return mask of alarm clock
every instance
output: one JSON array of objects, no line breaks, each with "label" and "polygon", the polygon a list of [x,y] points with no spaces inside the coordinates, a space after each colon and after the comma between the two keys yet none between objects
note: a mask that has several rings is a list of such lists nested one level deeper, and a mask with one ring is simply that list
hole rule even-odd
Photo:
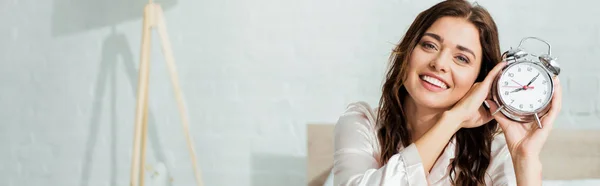
[{"label": "alarm clock", "polygon": [[[517,122],[526,123],[536,121],[539,128],[542,128],[540,118],[547,114],[549,110],[555,88],[553,78],[560,73],[560,68],[555,58],[551,57],[551,46],[548,42],[536,37],[527,37],[522,39],[517,48],[512,48],[502,54],[502,60],[508,63],[495,78],[492,87],[491,92],[493,101],[498,105],[498,109],[491,114],[493,115],[500,112],[510,119]],[[525,49],[521,48],[522,43],[529,39],[534,39],[543,42],[548,46],[548,50],[547,54],[536,55],[528,53]]]}]

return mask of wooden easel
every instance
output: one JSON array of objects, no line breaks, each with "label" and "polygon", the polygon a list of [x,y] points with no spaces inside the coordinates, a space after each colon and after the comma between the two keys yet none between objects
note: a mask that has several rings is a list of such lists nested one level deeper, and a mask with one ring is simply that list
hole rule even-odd
[{"label": "wooden easel", "polygon": [[163,53],[171,76],[171,80],[178,104],[178,108],[182,119],[182,123],[193,165],[197,186],[203,186],[200,172],[197,166],[197,161],[190,134],[188,121],[184,107],[182,94],[178,82],[179,82],[169,38],[167,32],[162,8],[150,0],[144,9],[141,49],[139,74],[137,103],[136,108],[134,142],[133,148],[131,169],[130,180],[131,178],[130,186],[144,186],[144,173],[145,155],[147,132],[147,128],[149,67],[151,39],[151,31],[156,27],[161,41]]}]

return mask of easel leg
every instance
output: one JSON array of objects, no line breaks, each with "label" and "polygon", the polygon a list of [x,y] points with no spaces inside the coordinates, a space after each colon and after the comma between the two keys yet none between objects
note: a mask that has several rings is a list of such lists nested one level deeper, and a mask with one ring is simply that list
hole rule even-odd
[{"label": "easel leg", "polygon": [[143,118],[142,127],[141,151],[141,155],[139,169],[140,173],[139,176],[140,182],[139,186],[144,186],[145,180],[145,167],[147,139],[147,134],[148,128],[147,124],[148,102],[148,98],[146,95],[144,114]]},{"label": "easel leg", "polygon": [[143,138],[145,138],[144,126],[146,121],[147,113],[148,80],[149,76],[150,43],[150,33],[152,26],[153,6],[146,6],[144,10],[144,16],[141,48],[140,63],[138,87],[138,95],[137,100],[134,133],[134,140],[132,156],[132,162],[130,176],[130,186],[138,186],[138,182],[140,181],[140,167],[143,167],[144,162],[140,160],[140,144]]},{"label": "easel leg", "polygon": [[182,121],[184,135],[185,135],[192,162],[192,165],[194,169],[197,186],[202,186],[202,180],[201,173],[197,166],[196,154],[195,153],[191,137],[189,130],[189,124],[181,90],[179,84],[178,75],[176,69],[175,62],[172,51],[171,45],[166,28],[163,12],[161,7],[157,5],[156,8],[157,17],[156,24],[159,36],[161,40],[163,54],[165,55],[165,59],[171,76],[171,80],[178,104],[178,107]]}]

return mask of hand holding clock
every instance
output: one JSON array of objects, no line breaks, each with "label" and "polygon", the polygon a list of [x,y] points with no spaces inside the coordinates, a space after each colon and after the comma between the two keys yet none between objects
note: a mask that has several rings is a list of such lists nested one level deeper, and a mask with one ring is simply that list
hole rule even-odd
[{"label": "hand holding clock", "polygon": [[[508,119],[504,114],[494,114],[493,117],[500,125],[505,134],[506,140],[512,155],[525,156],[529,157],[538,156],[545,141],[553,125],[555,119],[559,112],[560,112],[562,99],[562,90],[559,79],[555,77],[554,82],[556,88],[552,98],[550,111],[540,120],[542,127],[541,129],[533,122],[525,124]],[[493,101],[490,105],[490,110],[494,111],[498,109],[498,107]]]},{"label": "hand holding clock", "polygon": [[[459,128],[469,128],[478,127],[494,119],[498,122],[500,127],[503,131],[517,177],[517,183],[520,185],[541,185],[541,163],[539,156],[544,143],[553,127],[553,123],[561,109],[562,97],[562,90],[559,79],[556,76],[553,81],[555,89],[550,102],[550,109],[547,114],[542,117],[540,122],[543,128],[539,128],[534,122],[524,123],[517,122],[508,118],[503,114],[496,114],[492,115],[491,112],[495,113],[499,110],[494,101],[490,100],[489,93],[494,79],[501,71],[506,66],[506,62],[501,62],[492,69],[483,81],[479,83],[475,83],[466,95],[448,111],[451,116],[456,117],[460,124]],[[529,86],[539,77],[539,73],[525,86],[520,86],[523,90],[534,88]],[[525,97],[537,99],[546,93],[536,93],[537,91]],[[548,87],[546,78],[541,84],[538,84],[542,90],[546,90]],[[482,102],[489,106],[489,110],[483,109]],[[509,96],[503,97],[506,99],[518,98]],[[501,83],[507,81],[500,78]],[[524,103],[530,104],[526,102],[520,102]]]},{"label": "hand holding clock", "polygon": [[[508,149],[511,155],[514,168],[517,175],[517,179],[518,185],[541,185],[541,163],[539,155],[545,142],[553,127],[553,124],[557,116],[561,109],[562,101],[562,88],[560,84],[560,81],[557,76],[554,80],[555,91],[552,97],[551,106],[549,111],[540,121],[542,128],[537,127],[534,121],[526,124],[517,122],[507,118],[504,114],[494,114],[493,117],[499,124],[504,133]],[[490,110],[494,111],[498,109],[498,107],[493,101],[490,105]]]},{"label": "hand holding clock", "polygon": [[[512,49],[503,55],[503,61],[509,61],[509,65],[504,68],[494,84],[494,90],[492,94],[494,101],[485,103],[493,112],[492,116],[498,123],[504,134],[507,146],[510,153],[516,177],[517,185],[542,185],[542,167],[540,159],[540,152],[552,129],[554,121],[560,111],[562,102],[562,89],[558,76],[560,68],[555,58],[551,57],[551,47],[549,43],[536,37],[528,37],[521,40],[517,49]],[[534,55],[538,60],[525,57],[529,54],[520,47],[525,39],[537,39],[548,45],[548,52],[538,57]],[[511,80],[519,86],[507,86]],[[529,80],[526,85],[522,85],[517,82],[525,82]],[[523,91],[517,95],[511,93]],[[495,114],[500,110],[502,114]],[[543,80],[535,82],[539,78]],[[502,83],[503,87],[498,85]]]}]

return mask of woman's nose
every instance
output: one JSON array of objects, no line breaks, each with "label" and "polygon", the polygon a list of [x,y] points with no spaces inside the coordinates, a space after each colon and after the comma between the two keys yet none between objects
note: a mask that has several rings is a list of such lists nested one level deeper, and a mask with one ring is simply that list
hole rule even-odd
[{"label": "woman's nose", "polygon": [[432,68],[436,71],[443,72],[445,73],[448,72],[449,65],[452,61],[452,58],[448,56],[450,55],[445,54],[445,52],[442,52],[432,60],[429,65]]}]

